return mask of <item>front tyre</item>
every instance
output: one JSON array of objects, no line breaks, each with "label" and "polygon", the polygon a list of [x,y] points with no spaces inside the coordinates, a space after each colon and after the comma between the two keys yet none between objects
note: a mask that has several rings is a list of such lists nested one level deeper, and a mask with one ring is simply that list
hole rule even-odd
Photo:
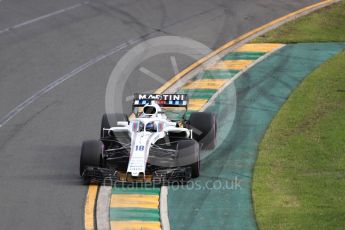
[{"label": "front tyre", "polygon": [[101,165],[101,161],[103,149],[103,143],[100,141],[94,140],[90,140],[88,141],[84,141],[82,145],[81,151],[80,162],[80,176],[84,176],[83,175],[84,172],[87,167],[100,167]]}]

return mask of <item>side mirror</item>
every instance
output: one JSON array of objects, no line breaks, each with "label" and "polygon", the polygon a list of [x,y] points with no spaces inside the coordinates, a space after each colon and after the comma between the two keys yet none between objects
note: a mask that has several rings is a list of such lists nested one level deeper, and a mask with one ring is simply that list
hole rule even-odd
[{"label": "side mirror", "polygon": [[128,122],[126,121],[118,121],[117,124],[119,126],[127,126],[128,124]]}]

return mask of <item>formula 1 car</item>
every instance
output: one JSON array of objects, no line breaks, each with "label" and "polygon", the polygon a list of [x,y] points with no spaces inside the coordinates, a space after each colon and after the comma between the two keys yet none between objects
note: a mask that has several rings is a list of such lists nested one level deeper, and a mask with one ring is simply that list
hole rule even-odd
[{"label": "formula 1 car", "polygon": [[133,112],[129,117],[124,114],[103,114],[101,126],[101,136],[99,140],[84,141],[81,148],[80,167],[80,174],[84,179],[86,183],[112,183],[143,182],[158,183],[185,182],[192,178],[198,177],[200,172],[200,149],[213,149],[216,144],[216,118],[214,114],[206,112],[192,112],[187,121],[186,114],[188,107],[188,94],[135,94],[133,102]]}]

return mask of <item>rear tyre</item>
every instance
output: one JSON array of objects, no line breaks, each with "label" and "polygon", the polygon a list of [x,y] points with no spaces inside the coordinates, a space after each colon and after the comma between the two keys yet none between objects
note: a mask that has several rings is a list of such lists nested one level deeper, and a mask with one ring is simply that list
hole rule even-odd
[{"label": "rear tyre", "polygon": [[193,131],[193,139],[194,139],[200,143],[202,149],[208,149],[206,150],[214,149],[216,145],[216,139],[217,127],[216,118],[215,114],[207,112],[194,112],[190,114],[189,122],[189,126]]},{"label": "rear tyre", "polygon": [[95,140],[90,140],[88,141],[84,141],[82,145],[81,151],[80,162],[80,176],[82,176],[84,172],[84,170],[88,167],[100,167],[101,165],[102,154],[103,150],[103,146],[102,142]]},{"label": "rear tyre", "polygon": [[199,177],[200,173],[200,156],[199,143],[194,140],[190,139],[185,139],[187,140],[180,140],[177,145],[177,166],[186,166],[191,167],[191,174],[192,178],[194,178]]}]

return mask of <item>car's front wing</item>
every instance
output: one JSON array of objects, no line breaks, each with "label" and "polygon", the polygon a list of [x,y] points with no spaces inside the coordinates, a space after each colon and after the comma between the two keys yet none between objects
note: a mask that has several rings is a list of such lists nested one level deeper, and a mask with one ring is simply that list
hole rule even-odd
[{"label": "car's front wing", "polygon": [[137,177],[133,177],[123,172],[118,171],[114,169],[97,167],[87,167],[84,171],[83,176],[85,183],[93,183],[97,184],[114,186],[115,185],[148,185],[157,186],[178,183],[185,183],[191,179],[191,167],[182,167],[163,169],[159,169],[152,172],[148,175],[144,175]]}]

